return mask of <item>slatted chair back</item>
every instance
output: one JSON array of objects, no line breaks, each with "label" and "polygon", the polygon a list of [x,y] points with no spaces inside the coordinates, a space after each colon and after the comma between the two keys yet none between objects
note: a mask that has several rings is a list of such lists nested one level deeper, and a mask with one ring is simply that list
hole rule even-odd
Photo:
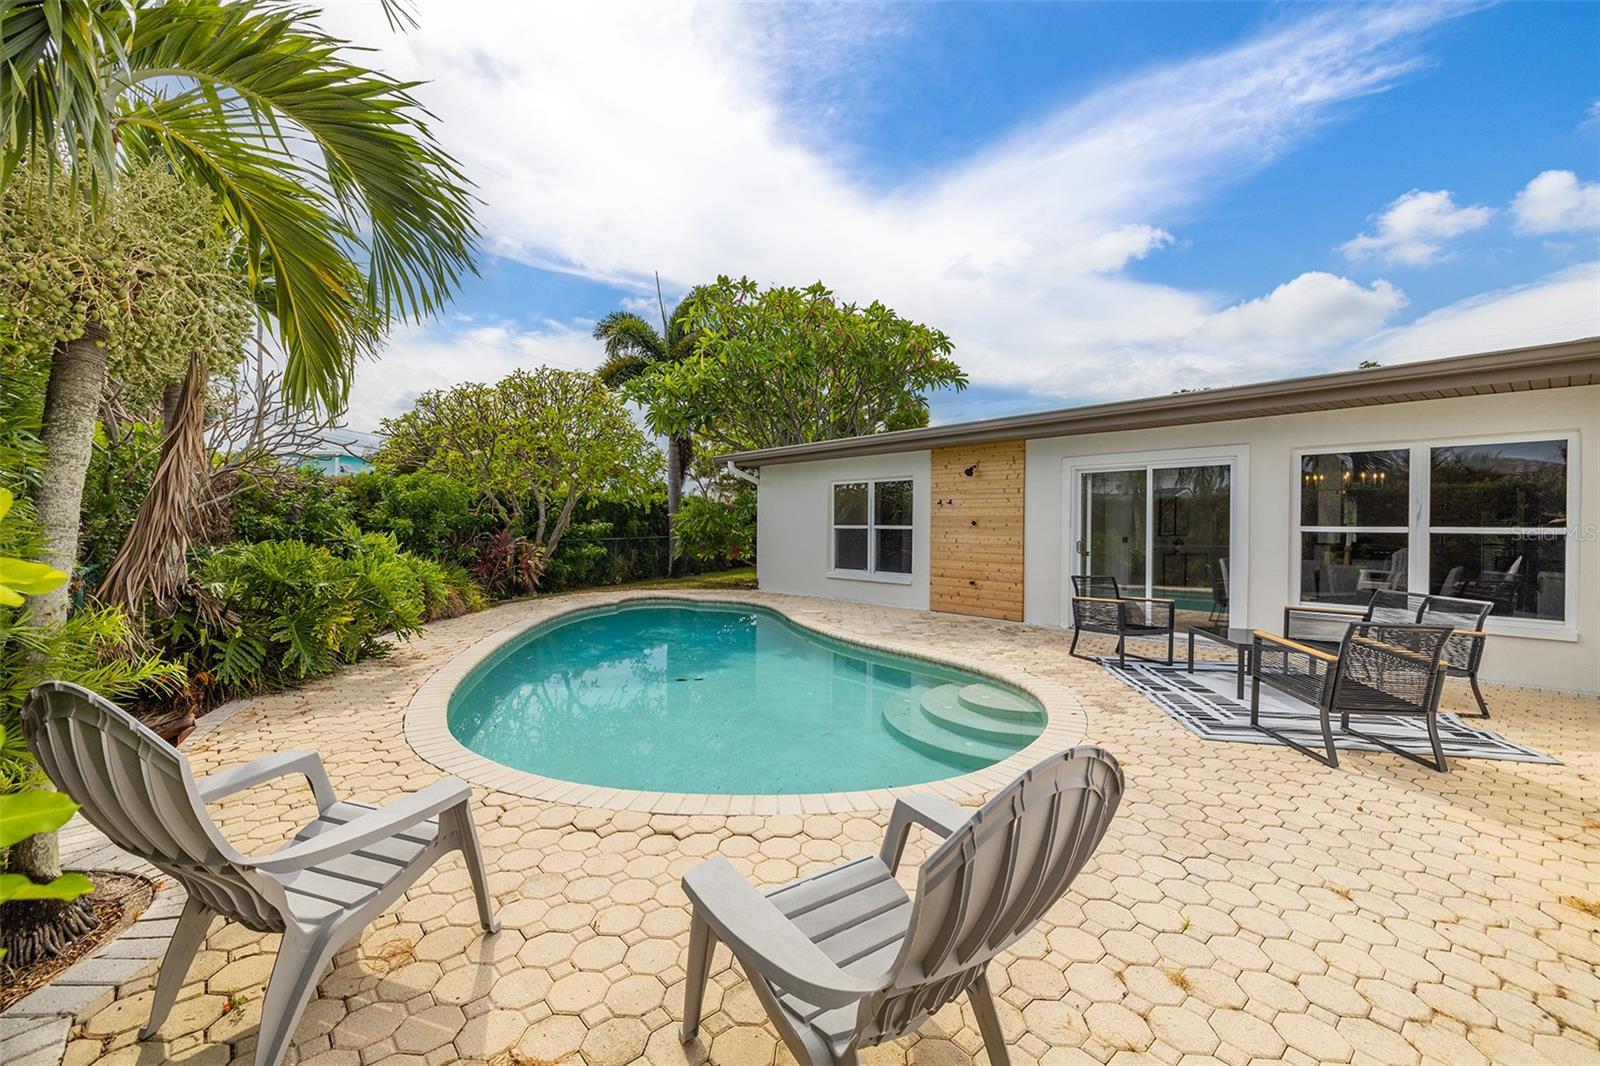
[{"label": "slatted chair back", "polygon": [[1374,591],[1364,620],[1378,623],[1403,625],[1416,624],[1427,597],[1426,595],[1386,589]]},{"label": "slatted chair back", "polygon": [[[1494,605],[1493,601],[1430,595],[1425,600],[1417,620],[1422,625],[1448,626],[1455,630],[1480,633]],[[1453,672],[1475,673],[1485,647],[1483,638],[1454,633],[1446,642],[1443,654]]]},{"label": "slatted chair back", "polygon": [[1100,843],[1119,804],[1125,783],[1116,759],[1099,747],[1082,746],[1052,756],[1032,768],[987,802],[963,827],[942,842],[922,865],[908,930],[887,989],[862,1001],[859,1023],[863,1035],[857,1046],[868,1046],[909,1032],[964,991],[982,974],[990,959],[1028,933],[1064,893]]},{"label": "slatted chair back", "polygon": [[1075,596],[1117,599],[1121,597],[1120,587],[1116,577],[1109,575],[1073,575],[1072,579]]},{"label": "slatted chair back", "polygon": [[127,713],[85,688],[65,682],[47,682],[32,690],[21,712],[27,743],[50,779],[80,805],[83,816],[119,847],[143,859],[171,877],[214,912],[233,917],[251,929],[265,932],[282,931],[284,899],[278,884],[243,865],[246,859],[229,845],[206,812],[186,758]]},{"label": "slatted chair back", "polygon": [[1331,703],[1336,710],[1365,711],[1427,711],[1437,699],[1442,686],[1441,656],[1452,631],[1449,627],[1384,624],[1360,622],[1351,626],[1340,648]]}]

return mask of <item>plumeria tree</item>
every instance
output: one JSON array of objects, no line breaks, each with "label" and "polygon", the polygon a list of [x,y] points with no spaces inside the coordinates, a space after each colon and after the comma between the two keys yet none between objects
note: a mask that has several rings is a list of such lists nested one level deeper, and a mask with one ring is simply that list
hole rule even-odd
[{"label": "plumeria tree", "polygon": [[939,330],[905,319],[878,301],[864,307],[842,302],[820,282],[805,288],[772,287],[762,291],[752,280],[723,278],[695,290],[684,302],[685,329],[696,337],[690,356],[656,364],[633,380],[629,395],[645,406],[650,429],[667,436],[695,436],[726,452],[804,443],[926,425],[926,392],[941,388],[964,388],[968,378],[951,357],[953,342]]},{"label": "plumeria tree", "polygon": [[411,411],[383,423],[387,440],[378,457],[380,464],[403,470],[426,470],[474,487],[483,510],[496,517],[507,534],[525,542],[528,552],[518,555],[521,585],[532,592],[570,525],[576,506],[587,495],[629,496],[646,494],[659,478],[660,454],[631,419],[621,399],[592,374],[541,367],[530,371],[516,371],[495,385],[470,383],[422,394]]}]

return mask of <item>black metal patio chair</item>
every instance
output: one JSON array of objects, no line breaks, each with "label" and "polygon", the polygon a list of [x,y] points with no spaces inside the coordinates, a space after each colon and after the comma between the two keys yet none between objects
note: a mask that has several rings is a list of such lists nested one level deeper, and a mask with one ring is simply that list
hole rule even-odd
[{"label": "black metal patio chair", "polygon": [[[1256,630],[1252,651],[1251,727],[1333,768],[1339,764],[1330,721],[1338,713],[1342,730],[1442,773],[1448,769],[1437,725],[1438,706],[1446,671],[1441,656],[1454,631],[1447,626],[1400,625],[1357,621],[1349,626],[1336,653]],[[1325,750],[1322,755],[1260,720],[1261,687],[1265,685],[1317,709]],[[1350,727],[1351,715],[1423,716],[1433,753],[1432,762],[1381,737]]]},{"label": "black metal patio chair", "polygon": [[1076,650],[1081,634],[1086,632],[1116,637],[1119,666],[1126,663],[1126,644],[1129,637],[1165,638],[1167,643],[1166,665],[1173,664],[1175,600],[1165,598],[1124,596],[1115,577],[1104,575],[1073,575],[1073,636],[1068,654],[1079,658]]},{"label": "black metal patio chair", "polygon": [[1486,719],[1491,715],[1477,678],[1488,634],[1482,629],[1494,605],[1493,601],[1387,590],[1376,591],[1365,609],[1321,605],[1285,607],[1283,635],[1290,640],[1328,652],[1337,651],[1349,626],[1357,621],[1450,627],[1453,631],[1444,653],[1448,676],[1466,679],[1479,708],[1476,718]]}]

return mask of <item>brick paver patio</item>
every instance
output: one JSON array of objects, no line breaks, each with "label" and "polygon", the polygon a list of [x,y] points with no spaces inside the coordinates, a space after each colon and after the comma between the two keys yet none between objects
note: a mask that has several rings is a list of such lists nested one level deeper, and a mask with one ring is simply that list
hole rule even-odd
[{"label": "brick paver patio", "polygon": [[[1095,859],[1043,925],[991,974],[1017,1063],[1585,1063],[1600,1063],[1600,919],[1570,904],[1600,899],[1600,700],[1491,686],[1492,727],[1563,760],[1560,766],[1458,759],[1444,776],[1386,754],[1349,753],[1334,771],[1284,748],[1201,742],[1095,665],[1068,658],[1060,631],[824,601],[749,594],[831,632],[914,643],[957,662],[999,664],[1069,688],[1082,706],[1088,739],[1116,753],[1130,782],[1122,810]],[[504,930],[481,935],[462,864],[452,857],[338,958],[303,1017],[291,1061],[322,1066],[467,1062],[756,1065],[791,1061],[724,948],[718,950],[700,1042],[678,1043],[689,918],[677,880],[685,869],[718,851],[760,882],[773,883],[876,847],[888,814],[689,816],[568,807],[479,789],[478,817]],[[341,792],[375,802],[441,776],[407,746],[400,723],[412,694],[447,659],[503,627],[601,597],[590,594],[519,603],[436,625],[392,655],[298,690],[257,700],[185,747],[201,774],[272,751],[316,747]],[[135,1041],[151,997],[149,976],[130,981],[73,1032],[66,1065],[248,1061],[276,938],[216,924],[159,1039]],[[249,851],[277,845],[314,810],[301,781],[237,796],[223,807],[222,827]],[[867,1063],[959,1064],[983,1060],[975,1020],[965,1006],[945,1009],[916,1038],[863,1055]],[[1450,689],[1447,707],[1470,707],[1465,689]]]}]

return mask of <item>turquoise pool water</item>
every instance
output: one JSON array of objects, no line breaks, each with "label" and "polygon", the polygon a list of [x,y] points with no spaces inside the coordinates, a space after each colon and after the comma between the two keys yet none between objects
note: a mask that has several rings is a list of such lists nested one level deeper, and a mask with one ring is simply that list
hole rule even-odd
[{"label": "turquoise pool water", "polygon": [[860,649],[807,630],[773,612],[753,607],[647,603],[566,616],[532,630],[504,647],[464,680],[449,701],[448,727],[463,745],[496,762],[545,776],[582,783],[646,791],[757,794],[846,791],[914,784],[950,777],[1004,758],[1027,744],[1043,728],[1044,712],[1030,696],[963,671]]}]

